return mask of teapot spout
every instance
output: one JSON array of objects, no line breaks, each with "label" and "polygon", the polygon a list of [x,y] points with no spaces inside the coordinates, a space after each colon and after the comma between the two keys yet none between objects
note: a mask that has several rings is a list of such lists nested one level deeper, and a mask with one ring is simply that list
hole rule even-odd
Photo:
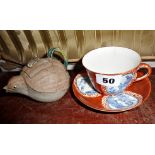
[{"label": "teapot spout", "polygon": [[7,92],[9,92],[8,87],[7,85],[2,88]]}]

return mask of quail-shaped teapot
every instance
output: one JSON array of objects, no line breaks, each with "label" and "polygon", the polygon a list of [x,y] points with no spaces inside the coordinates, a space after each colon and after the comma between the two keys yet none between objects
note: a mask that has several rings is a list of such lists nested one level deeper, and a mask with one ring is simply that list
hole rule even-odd
[{"label": "quail-shaped teapot", "polygon": [[67,91],[69,87],[70,81],[69,75],[64,65],[58,60],[53,58],[53,53],[58,50],[57,48],[53,48],[48,51],[48,57],[46,58],[37,58],[30,61],[22,70],[20,74],[20,75],[12,77],[4,88],[8,92],[23,94],[35,100],[43,102],[50,102],[58,100],[64,96]]}]

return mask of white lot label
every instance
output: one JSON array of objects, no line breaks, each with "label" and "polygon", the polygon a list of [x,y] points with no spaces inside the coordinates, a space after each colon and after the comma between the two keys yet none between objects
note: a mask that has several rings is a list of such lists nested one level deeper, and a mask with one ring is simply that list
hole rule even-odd
[{"label": "white lot label", "polygon": [[106,86],[118,86],[120,84],[122,77],[122,75],[110,76],[102,75],[100,74],[96,74],[96,82],[99,84]]}]

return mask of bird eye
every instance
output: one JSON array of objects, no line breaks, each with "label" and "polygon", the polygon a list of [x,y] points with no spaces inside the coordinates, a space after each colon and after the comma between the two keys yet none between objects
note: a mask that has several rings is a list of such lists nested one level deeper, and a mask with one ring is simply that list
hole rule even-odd
[{"label": "bird eye", "polygon": [[14,90],[16,87],[17,86],[14,86]]}]

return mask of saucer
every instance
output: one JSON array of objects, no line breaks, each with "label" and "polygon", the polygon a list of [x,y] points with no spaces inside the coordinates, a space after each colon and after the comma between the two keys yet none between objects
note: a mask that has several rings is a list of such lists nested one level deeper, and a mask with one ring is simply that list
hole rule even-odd
[{"label": "saucer", "polygon": [[[149,97],[151,90],[151,84],[149,79],[147,78],[144,79],[140,81],[135,82],[128,87],[125,92],[115,95],[103,95],[96,91],[92,85],[86,72],[82,72],[76,76],[73,82],[72,88],[75,95],[83,104],[87,105],[87,106],[100,111],[111,112],[119,112],[129,110],[139,106],[139,105],[143,104],[145,100]],[[140,73],[138,73],[138,76],[142,74]]]}]

